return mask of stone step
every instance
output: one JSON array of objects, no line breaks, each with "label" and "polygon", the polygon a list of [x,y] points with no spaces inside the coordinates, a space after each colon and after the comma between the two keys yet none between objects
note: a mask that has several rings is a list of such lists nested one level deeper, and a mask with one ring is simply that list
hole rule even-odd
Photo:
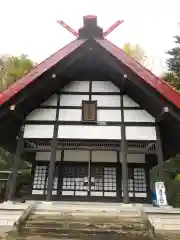
[{"label": "stone step", "polygon": [[[30,227],[30,228],[27,227],[22,230],[21,234],[24,235],[31,237],[34,235],[35,236],[39,235],[44,238],[45,237],[47,238],[51,236],[54,240],[55,237],[59,239],[74,239],[72,240],[79,239],[94,239],[91,237],[96,236],[95,240],[96,239],[121,239],[121,236],[123,240],[129,239],[127,240],[134,239],[148,240],[152,239],[148,231],[142,231],[144,230],[138,231],[133,230],[131,231],[124,231],[112,230],[110,231],[106,229],[106,230],[102,228],[100,229],[71,229],[67,228],[62,229],[46,228],[43,229],[35,228]],[[103,238],[98,238],[98,236],[103,236]]]},{"label": "stone step", "polygon": [[2,229],[2,226],[13,226],[15,221],[17,220],[15,219],[8,219],[10,220],[4,219],[0,219],[0,226]]},{"label": "stone step", "polygon": [[178,231],[179,232],[180,231],[180,227],[178,225],[168,224],[163,225],[165,224],[158,224],[155,226],[155,230],[158,231],[158,230],[171,231]]},{"label": "stone step", "polygon": [[5,203],[1,203],[0,206],[0,211],[3,210],[22,210],[26,209],[29,205],[30,204],[24,203],[17,203],[7,202],[3,202]]},{"label": "stone step", "polygon": [[150,221],[152,225],[157,230],[165,230],[180,231],[180,222],[178,221],[173,221],[170,219],[152,219],[154,220],[150,220]]},{"label": "stone step", "polygon": [[49,216],[53,215],[58,216],[64,214],[72,214],[78,216],[76,215],[85,216],[83,215],[92,216],[98,216],[96,215],[104,216],[108,215],[109,216],[114,216],[129,217],[133,218],[134,217],[139,217],[142,215],[139,213],[134,214],[123,212],[125,213],[105,212],[98,212],[94,211],[90,212],[86,211],[87,212],[83,211],[63,211],[65,210],[57,211],[51,211],[48,210],[44,211],[36,211],[35,214],[38,215],[47,216],[45,215]]},{"label": "stone step", "polygon": [[171,214],[162,215],[157,214],[155,215],[148,215],[148,218],[151,219],[165,219],[178,220],[179,222],[180,218],[180,215],[174,214],[175,215]]},{"label": "stone step", "polygon": [[63,206],[53,207],[46,206],[36,207],[36,213],[40,215],[40,214],[43,215],[53,214],[57,215],[63,213],[69,213],[76,212],[82,213],[85,215],[94,214],[99,215],[97,214],[107,213],[110,215],[115,215],[119,214],[122,216],[130,216],[135,217],[143,215],[140,209],[133,209],[135,210],[129,209],[116,209],[100,208],[96,208],[78,207],[79,208]]},{"label": "stone step", "polygon": [[63,220],[65,221],[47,222],[49,223],[39,222],[27,222],[26,224],[26,228],[38,228],[42,229],[46,228],[57,229],[67,229],[65,228],[72,229],[97,229],[103,229],[101,228],[108,230],[131,230],[129,231],[134,230],[138,231],[145,230],[143,231],[148,230],[148,226],[146,224],[142,223],[131,223],[113,222],[103,223],[103,221],[97,223],[95,222],[83,221],[85,222],[75,221],[71,221]]},{"label": "stone step", "polygon": [[109,224],[107,225],[112,224],[118,226],[123,226],[127,225],[144,227],[144,228],[149,227],[149,222],[147,219],[139,218],[127,218],[116,216],[108,217],[110,216],[87,216],[81,215],[83,216],[66,215],[58,216],[59,217],[53,216],[49,216],[43,217],[35,215],[34,215],[30,217],[26,223],[26,225],[37,225],[35,224],[47,226],[52,225],[52,223],[56,225],[56,224],[63,225],[61,224],[65,222],[68,224],[74,223],[81,224],[85,223],[91,225],[97,224],[97,225],[101,224],[102,225]]},{"label": "stone step", "polygon": [[41,205],[47,204],[48,205],[60,206],[61,205],[78,206],[82,206],[82,204],[85,206],[100,206],[117,207],[121,207],[126,208],[143,206],[143,204],[137,203],[138,204],[134,203],[130,204],[131,203],[127,204],[114,202],[88,202],[82,201],[84,202],[78,201],[55,201],[51,202],[41,201],[28,201],[25,203],[30,204],[31,204],[35,202]]},{"label": "stone step", "polygon": [[16,215],[14,216],[22,214],[23,211],[21,210],[12,211],[10,210],[0,210],[0,218],[2,214],[3,215]]},{"label": "stone step", "polygon": [[151,221],[155,223],[162,222],[165,224],[173,223],[174,224],[180,225],[180,220],[178,219],[172,219],[164,218],[166,219],[158,218],[152,218],[154,219],[149,218],[149,221]]},{"label": "stone step", "polygon": [[146,220],[148,220],[141,217],[132,218],[131,216],[126,216],[126,217],[119,215],[111,215],[107,213],[99,215],[95,214],[94,215],[90,214],[91,215],[86,215],[83,213],[68,213],[70,214],[49,215],[51,214],[45,215],[40,215],[34,214],[30,216],[28,220],[31,221],[37,221],[41,220],[45,222],[47,222],[50,220],[65,220],[63,219],[72,220],[78,220],[78,221],[82,220],[97,221],[102,221],[103,219],[103,222],[108,221],[122,221],[127,222],[131,221],[132,223],[135,222],[141,222]]},{"label": "stone step", "polygon": [[104,210],[109,211],[128,212],[136,212],[140,210],[140,208],[116,208],[100,207],[96,207],[88,206],[90,207],[84,206],[77,206],[79,207],[73,206],[53,206],[44,205],[40,206],[37,206],[38,211],[39,210],[52,209],[81,209],[83,210],[92,209],[90,210],[94,209],[95,211],[99,211]]},{"label": "stone step", "polygon": [[88,204],[90,205],[84,204],[84,203],[80,205],[71,204],[61,204],[57,205],[49,203],[45,203],[43,204],[39,204],[37,205],[37,209],[59,209],[63,208],[80,209],[95,209],[99,210],[100,209],[104,209],[114,211],[127,211],[134,212],[142,208],[140,207],[124,207],[120,205],[121,206],[115,205],[116,206],[112,205],[113,206],[107,205],[94,205]]},{"label": "stone step", "polygon": [[0,215],[0,220],[5,220],[3,219],[9,220],[13,220],[14,218],[15,221],[18,220],[18,219],[20,215]]}]

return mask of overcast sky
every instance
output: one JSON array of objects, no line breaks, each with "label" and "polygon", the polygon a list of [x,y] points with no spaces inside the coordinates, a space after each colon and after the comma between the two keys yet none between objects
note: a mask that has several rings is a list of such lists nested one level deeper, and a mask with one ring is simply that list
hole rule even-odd
[{"label": "overcast sky", "polygon": [[126,42],[136,43],[141,45],[145,50],[149,58],[148,65],[157,75],[165,69],[165,61],[166,57],[165,52],[174,45],[173,40],[173,36],[179,33],[178,24],[180,21],[180,0],[95,0],[64,0],[0,0],[0,54],[11,54],[18,55],[23,53],[28,55],[34,61],[39,62],[43,60],[51,54],[75,38],[56,23],[56,20],[63,20],[76,29],[82,26],[82,19],[83,15],[93,14],[98,16],[98,24],[105,29],[118,20],[124,19],[124,23],[109,35],[108,38],[120,47]]}]

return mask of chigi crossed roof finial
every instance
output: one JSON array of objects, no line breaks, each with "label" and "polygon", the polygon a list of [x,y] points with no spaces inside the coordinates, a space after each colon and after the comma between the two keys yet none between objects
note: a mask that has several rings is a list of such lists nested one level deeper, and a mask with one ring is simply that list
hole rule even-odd
[{"label": "chigi crossed roof finial", "polygon": [[119,20],[117,21],[112,25],[105,31],[103,33],[103,29],[98,26],[97,23],[97,16],[92,15],[88,15],[83,17],[84,22],[84,26],[77,31],[75,30],[63,21],[62,20],[58,21],[60,20],[56,21],[67,30],[71,33],[78,38],[82,38],[99,37],[103,38],[105,37],[109,34],[123,22],[125,20]]}]

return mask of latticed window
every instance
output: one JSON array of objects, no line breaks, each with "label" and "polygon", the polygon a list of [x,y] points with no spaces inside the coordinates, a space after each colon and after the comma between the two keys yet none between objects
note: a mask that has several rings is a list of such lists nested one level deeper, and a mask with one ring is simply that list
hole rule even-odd
[{"label": "latticed window", "polygon": [[97,121],[97,101],[82,101],[82,121],[93,122]]}]

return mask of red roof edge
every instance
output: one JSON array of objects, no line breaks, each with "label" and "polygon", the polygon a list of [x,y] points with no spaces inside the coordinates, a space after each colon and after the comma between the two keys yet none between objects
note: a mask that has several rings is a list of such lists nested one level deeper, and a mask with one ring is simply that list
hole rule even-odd
[{"label": "red roof edge", "polygon": [[174,104],[177,108],[180,108],[180,94],[173,88],[169,85],[162,79],[158,77],[149,70],[143,66],[138,62],[127,54],[121,49],[111,42],[109,40],[105,39],[102,40],[96,39],[97,42],[115,57],[134,72],[142,79],[148,84],[155,89],[169,101]]},{"label": "red roof edge", "polygon": [[0,94],[0,105],[7,101],[14,96],[28,85],[34,81],[41,75],[56,64],[58,62],[65,57],[75,50],[82,44],[86,41],[84,40],[80,39],[82,40],[75,40],[71,42],[53,54],[35,67],[29,72],[27,74],[11,85],[4,91],[1,93]]}]

